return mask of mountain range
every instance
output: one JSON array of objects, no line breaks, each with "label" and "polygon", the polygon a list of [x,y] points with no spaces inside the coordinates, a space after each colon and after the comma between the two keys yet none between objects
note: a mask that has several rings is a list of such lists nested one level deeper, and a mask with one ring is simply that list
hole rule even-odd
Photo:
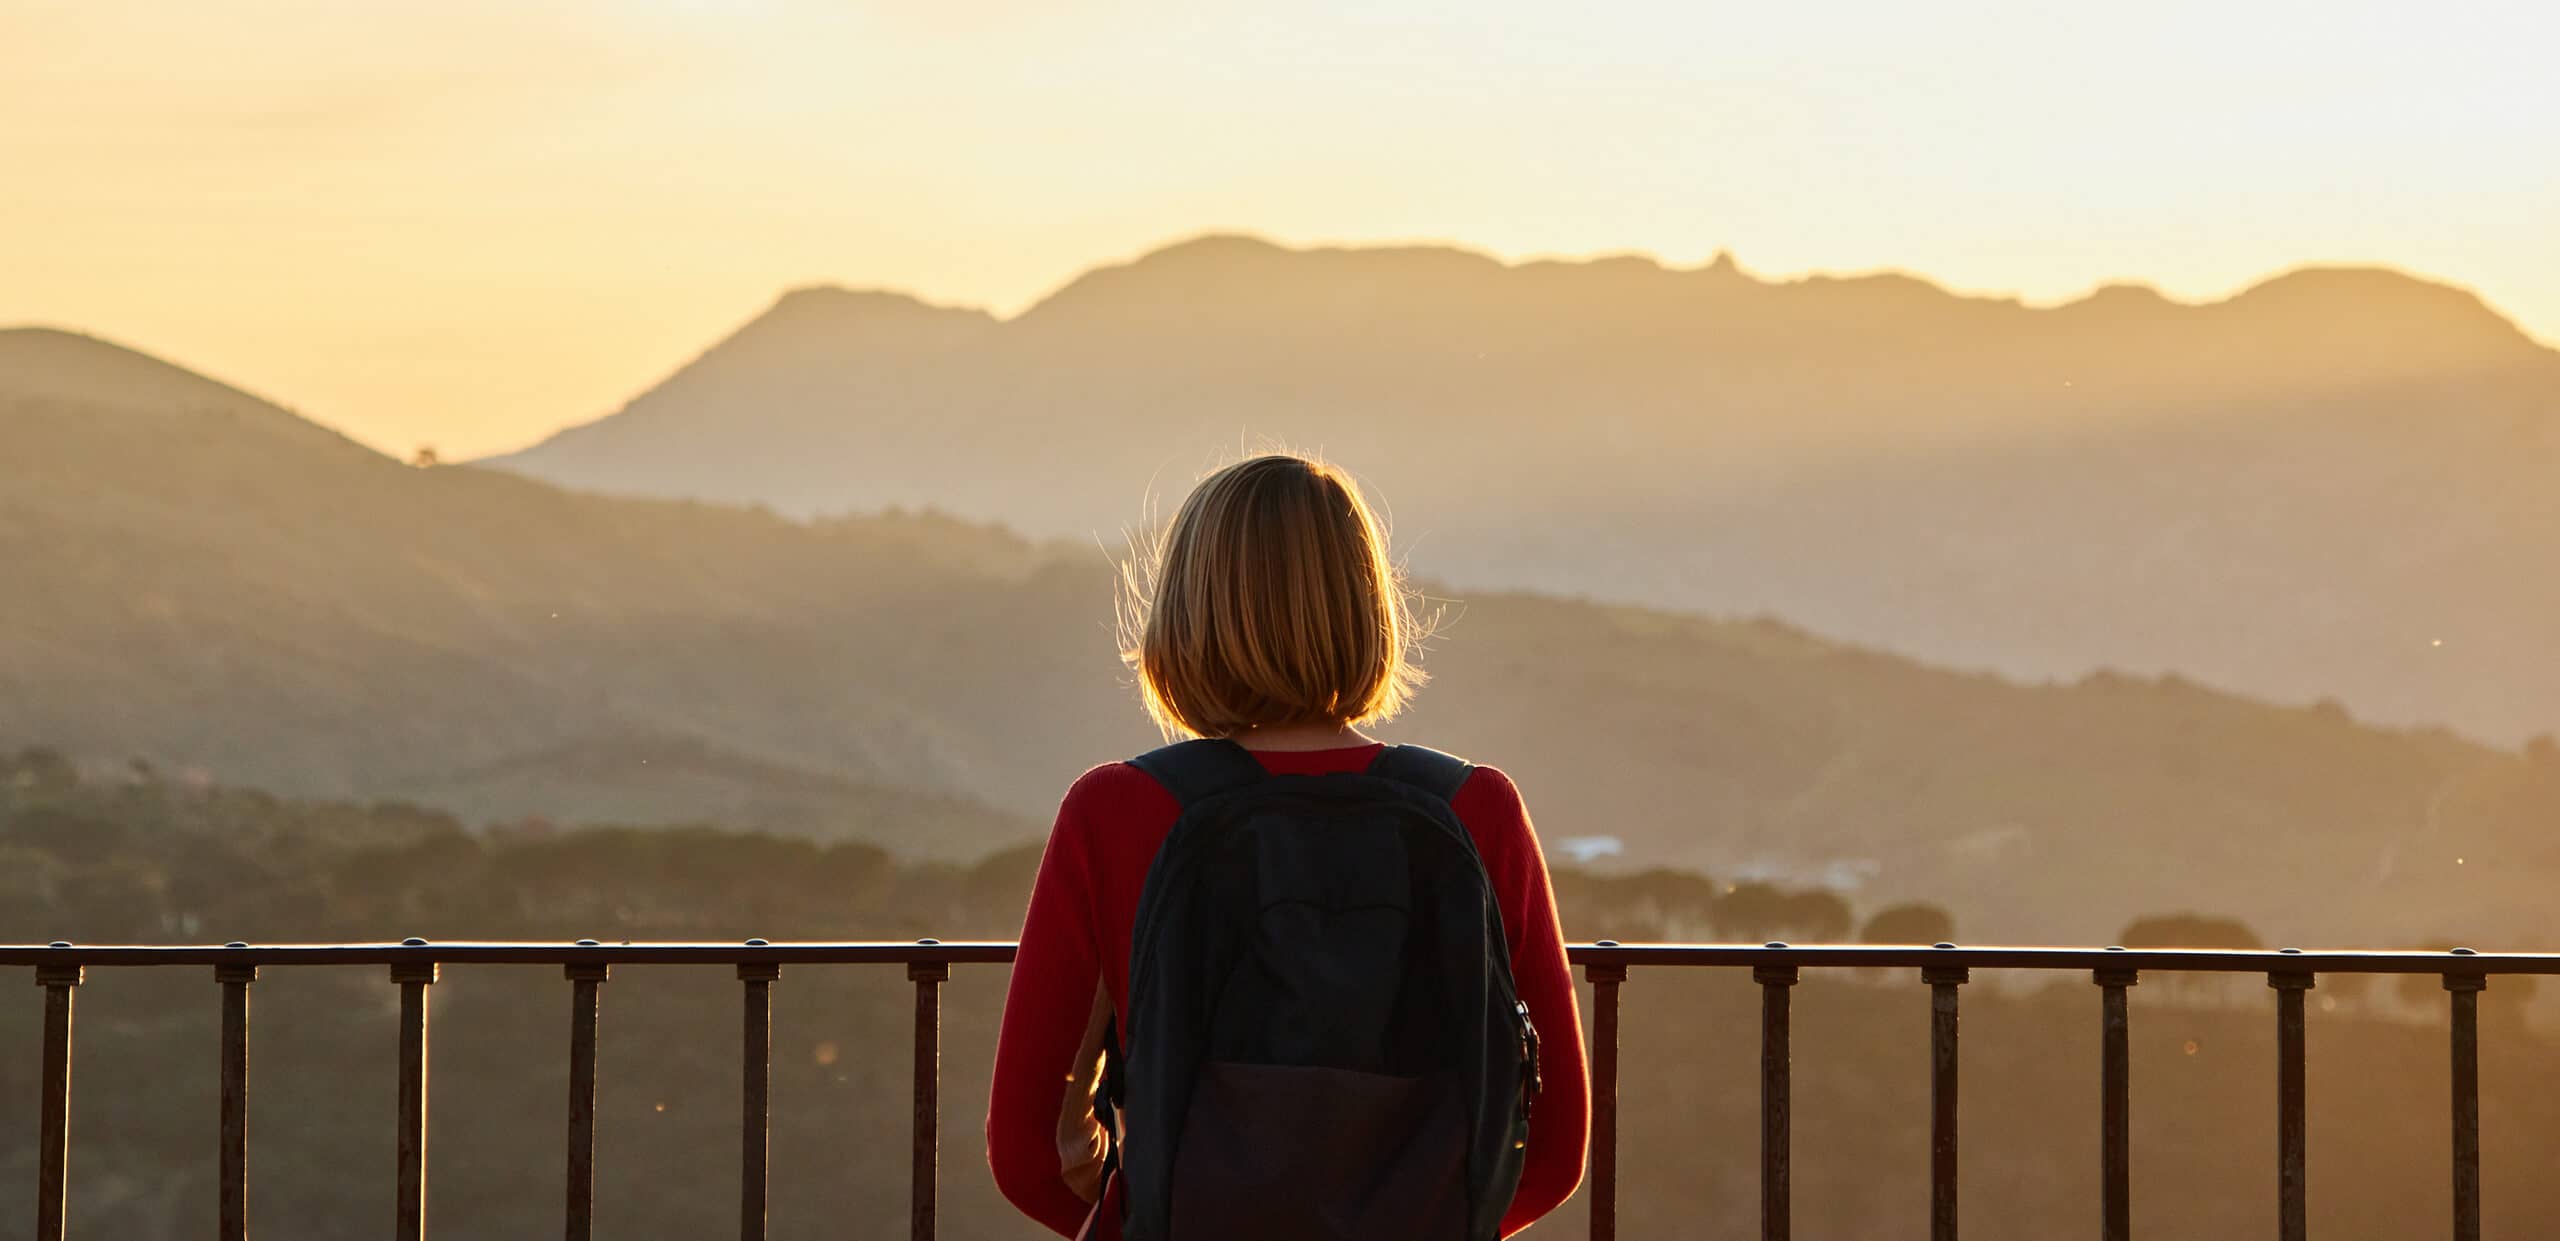
[{"label": "mountain range", "polygon": [[2298,269],[2205,305],[2122,284],[2051,309],[1952,293],[1904,274],[1763,281],[1725,258],[1685,270],[1634,257],[1511,265],[1451,248],[1289,249],[1246,237],[1207,236],[1090,272],[1011,319],[878,291],[802,288],[616,412],[489,464],[581,490],[754,504],[801,516],[927,505],[1048,538],[1110,539],[1174,499],[1201,468],[1267,442],[1320,451],[1353,467],[1386,497],[1416,568],[1465,589],[1515,588],[1724,615],[1776,615],[1826,636],[2021,678],[2076,677],[2101,667],[2187,678],[2291,704],[2335,698],[2365,719],[2448,726],[2508,745],[2560,725],[2560,352],[2540,346],[2468,292],[2382,269]]},{"label": "mountain range", "polygon": [[[905,853],[957,858],[1036,839],[1059,791],[1080,769],[1151,745],[1109,629],[1115,566],[1097,549],[911,511],[807,521],[699,501],[594,496],[474,465],[410,468],[242,392],[97,339],[51,330],[0,331],[0,746],[36,745],[299,795],[424,801],[484,818],[722,824],[883,842]],[[2270,706],[2172,677],[2104,672],[2046,684],[1931,667],[1778,623],[1428,583],[1443,623],[1425,662],[1435,681],[1391,732],[1502,765],[1521,781],[1548,838],[1615,837],[1627,863],[1854,887],[1864,908],[1911,897],[1942,902],[1971,938],[2102,941],[2136,915],[2194,909],[2242,917],[2270,940],[2411,941],[2457,935],[2519,946],[2551,938],[2546,895],[2560,868],[2560,752],[2491,749],[2442,729],[2374,728],[2338,705]]]}]

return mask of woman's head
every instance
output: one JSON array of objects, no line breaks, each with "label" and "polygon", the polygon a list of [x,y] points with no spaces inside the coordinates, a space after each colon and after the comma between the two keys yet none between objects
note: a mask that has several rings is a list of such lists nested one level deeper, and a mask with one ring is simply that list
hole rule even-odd
[{"label": "woman's head", "polygon": [[1254,456],[1211,474],[1192,491],[1137,573],[1129,575],[1123,654],[1137,671],[1148,710],[1167,730],[1227,737],[1258,727],[1327,723],[1348,726],[1387,718],[1401,708],[1422,679],[1411,650],[1420,634],[1379,524],[1351,477],[1331,465],[1291,455]]}]

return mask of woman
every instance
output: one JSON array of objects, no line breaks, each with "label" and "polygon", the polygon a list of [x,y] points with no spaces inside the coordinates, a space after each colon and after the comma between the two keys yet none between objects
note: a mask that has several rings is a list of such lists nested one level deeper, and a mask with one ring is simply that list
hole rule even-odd
[{"label": "woman", "polygon": [[[1168,733],[1232,740],[1272,777],[1317,777],[1367,771],[1386,748],[1361,730],[1400,710],[1423,678],[1412,662],[1418,629],[1377,521],[1352,480],[1339,469],[1293,455],[1261,455],[1220,470],[1196,487],[1130,587],[1124,642],[1149,712]],[[1110,1139],[1094,1116],[1098,1053],[1114,1018],[1129,1015],[1133,927],[1153,862],[1183,812],[1183,803],[1145,769],[1120,762],[1088,770],[1065,794],[1031,896],[1004,1012],[987,1123],[989,1161],[999,1187],[1021,1211],[1063,1236],[1120,1237],[1121,1186],[1103,1173]],[[1518,1003],[1541,1036],[1523,1039],[1536,1099],[1507,1208],[1493,1204],[1506,1237],[1563,1203],[1578,1184],[1587,1142],[1588,1095],[1578,1014],[1544,858],[1516,787],[1496,768],[1454,766],[1459,782],[1445,800],[1481,862]],[[1133,1039],[1133,1063],[1147,1054]]]}]

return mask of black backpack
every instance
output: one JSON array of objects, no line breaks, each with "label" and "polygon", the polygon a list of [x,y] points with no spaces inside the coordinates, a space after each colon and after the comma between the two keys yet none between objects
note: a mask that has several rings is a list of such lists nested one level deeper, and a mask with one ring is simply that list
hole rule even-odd
[{"label": "black backpack", "polygon": [[1105,1080],[1122,1139],[1116,1152],[1127,1241],[1494,1241],[1521,1174],[1537,1074],[1536,1033],[1516,994],[1501,917],[1481,859],[1448,802],[1473,769],[1459,759],[1417,746],[1388,746],[1364,773],[1272,775],[1233,741],[1199,740],[1168,746],[1132,760],[1176,797],[1183,810],[1152,863],[1135,916],[1127,1014],[1116,1030],[1127,1048]]}]

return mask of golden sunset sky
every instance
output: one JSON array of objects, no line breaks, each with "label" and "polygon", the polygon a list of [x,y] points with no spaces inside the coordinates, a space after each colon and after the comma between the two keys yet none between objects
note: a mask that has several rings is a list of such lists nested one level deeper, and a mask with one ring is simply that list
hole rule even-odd
[{"label": "golden sunset sky", "polygon": [[0,0],[0,325],[43,323],[104,334],[252,389],[394,453],[431,442],[451,458],[502,450],[609,411],[794,285],[833,281],[1015,311],[1087,268],[1204,231],[1249,231],[1288,243],[1449,240],[1510,257],[1640,251],[1690,265],[1726,248],[1761,275],[1899,267],[1959,288],[2060,301],[2117,278],[2210,299],[2302,262],[2377,262],[2469,285],[2544,341],[2560,341],[2560,5],[2545,3],[1741,4],[1245,3],[455,0],[439,4]]}]

